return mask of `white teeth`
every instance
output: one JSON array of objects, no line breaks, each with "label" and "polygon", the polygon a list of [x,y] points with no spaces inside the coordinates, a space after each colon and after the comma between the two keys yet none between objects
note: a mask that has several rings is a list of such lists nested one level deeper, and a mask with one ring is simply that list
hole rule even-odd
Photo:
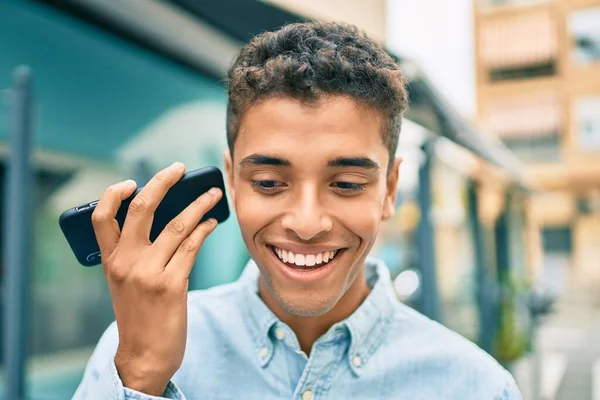
[{"label": "white teeth", "polygon": [[294,263],[298,266],[304,266],[305,264],[305,256],[301,254],[296,254],[295,256]]},{"label": "white teeth", "polygon": [[300,266],[313,266],[322,264],[326,263],[334,258],[337,252],[337,250],[328,251],[316,254],[296,254],[290,251],[280,249],[275,247],[274,249],[276,254],[283,262],[288,263],[294,264]]}]

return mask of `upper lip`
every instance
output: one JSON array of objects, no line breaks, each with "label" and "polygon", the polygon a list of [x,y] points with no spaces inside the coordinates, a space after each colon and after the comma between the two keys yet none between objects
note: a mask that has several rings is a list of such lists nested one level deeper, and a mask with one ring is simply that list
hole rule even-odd
[{"label": "upper lip", "polygon": [[315,254],[327,252],[332,251],[336,251],[344,248],[340,246],[324,245],[312,245],[310,246],[291,243],[269,243],[269,245],[277,248],[283,250],[290,251],[295,254]]}]

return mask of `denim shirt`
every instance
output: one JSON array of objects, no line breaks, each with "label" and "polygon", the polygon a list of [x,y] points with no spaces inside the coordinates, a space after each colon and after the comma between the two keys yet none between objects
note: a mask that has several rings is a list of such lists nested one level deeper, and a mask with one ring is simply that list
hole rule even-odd
[{"label": "denim shirt", "polygon": [[368,285],[373,289],[360,307],[345,320],[334,325],[314,343],[309,358],[300,348],[296,335],[269,310],[258,295],[259,270],[251,260],[238,281],[203,291],[192,291],[189,295],[189,316],[187,345],[182,365],[169,383],[162,397],[151,396],[123,387],[114,363],[118,341],[117,326],[113,323],[102,336],[86,368],[82,382],[74,396],[75,400],[92,399],[283,399],[313,400],[330,399],[443,399],[478,400],[523,399],[513,379],[495,360],[469,341],[397,301],[388,270],[380,261],[370,258],[366,263]]}]

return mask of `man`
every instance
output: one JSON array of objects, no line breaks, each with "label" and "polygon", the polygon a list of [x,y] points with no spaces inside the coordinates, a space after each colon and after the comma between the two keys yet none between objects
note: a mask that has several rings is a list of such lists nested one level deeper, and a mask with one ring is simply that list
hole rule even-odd
[{"label": "man", "polygon": [[196,223],[221,198],[218,190],[200,197],[167,227],[153,244],[148,241],[153,212],[166,192],[184,173],[184,166],[177,163],[157,174],[132,202],[122,232],[113,218],[122,200],[131,195],[136,185],[129,180],[106,189],[92,217],[104,260],[103,265],[113,301],[116,321],[103,335],[87,367],[75,399],[397,399],[521,399],[512,377],[492,359],[465,339],[397,302],[386,266],[368,257],[381,222],[393,216],[400,162],[395,158],[402,114],[407,105],[405,82],[397,64],[374,42],[349,25],[304,22],[259,35],[242,49],[228,73],[229,99],[227,120],[228,150],[224,156],[231,198],[251,260],[238,282],[188,294],[188,275],[203,241],[217,225],[214,221]]}]

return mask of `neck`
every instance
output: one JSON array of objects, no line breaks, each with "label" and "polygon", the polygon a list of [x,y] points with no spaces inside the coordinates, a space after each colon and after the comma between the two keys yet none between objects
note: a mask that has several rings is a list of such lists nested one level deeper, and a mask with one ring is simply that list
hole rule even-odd
[{"label": "neck", "polygon": [[370,290],[366,281],[365,271],[363,267],[350,287],[332,309],[324,314],[316,316],[299,316],[285,311],[273,297],[266,286],[262,278],[259,281],[259,295],[265,303],[278,318],[289,326],[295,333],[298,339],[301,349],[305,354],[309,355],[313,345],[316,340],[328,331],[331,326],[347,318],[359,307],[369,294]]}]

